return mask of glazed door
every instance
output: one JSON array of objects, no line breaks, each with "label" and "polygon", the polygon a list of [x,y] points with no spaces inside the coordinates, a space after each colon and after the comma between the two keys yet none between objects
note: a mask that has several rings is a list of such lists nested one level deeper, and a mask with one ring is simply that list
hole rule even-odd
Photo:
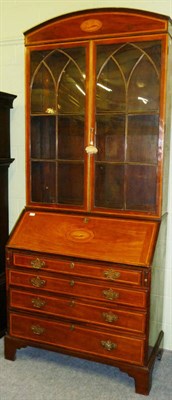
[{"label": "glazed door", "polygon": [[31,180],[30,185],[30,199],[32,204],[39,203],[43,205],[74,206],[79,206],[83,207],[84,203],[85,172],[84,169],[84,142],[86,103],[85,101],[86,97],[86,50],[84,46],[59,48],[51,50],[40,50],[31,52],[31,75],[30,79],[31,95],[31,119],[30,124],[31,128],[30,137],[31,138],[30,171]]},{"label": "glazed door", "polygon": [[76,45],[72,44],[54,49],[31,51],[31,63],[30,86],[31,97],[30,104],[30,131],[31,145],[29,158],[29,201],[32,205],[39,204],[50,207],[84,210],[94,212],[124,213],[153,214],[158,213],[159,186],[162,163],[162,152],[163,130],[159,128],[160,124],[160,92],[162,84],[161,69],[162,46],[160,40],[153,40],[141,41],[136,40],[125,42],[114,40],[100,42],[90,41]]},{"label": "glazed door", "polygon": [[95,186],[94,198],[92,205],[94,209],[122,210],[126,212],[144,212],[157,213],[157,194],[159,167],[158,162],[161,162],[161,151],[159,134],[160,90],[161,43],[157,41],[138,42],[102,45],[97,46],[96,91],[96,146],[98,150],[94,160]]}]

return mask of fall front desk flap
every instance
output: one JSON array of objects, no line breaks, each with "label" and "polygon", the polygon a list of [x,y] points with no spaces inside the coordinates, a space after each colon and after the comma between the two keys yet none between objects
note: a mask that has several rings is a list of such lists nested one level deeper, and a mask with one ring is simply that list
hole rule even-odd
[{"label": "fall front desk flap", "polygon": [[108,261],[122,264],[126,264],[142,266],[149,266],[151,262],[157,237],[159,226],[159,222],[153,221],[145,221],[130,219],[94,217],[92,216],[85,217],[80,215],[60,214],[52,212],[37,212],[25,211],[19,220],[8,242],[8,248],[21,249],[58,255],[62,255],[97,260]]}]

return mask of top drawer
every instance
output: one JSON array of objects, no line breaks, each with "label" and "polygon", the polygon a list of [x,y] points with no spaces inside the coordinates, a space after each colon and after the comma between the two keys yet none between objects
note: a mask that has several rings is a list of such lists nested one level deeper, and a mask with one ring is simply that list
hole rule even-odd
[{"label": "top drawer", "polygon": [[142,269],[129,269],[129,268],[113,264],[99,263],[91,261],[86,262],[82,261],[82,262],[73,259],[71,260],[59,258],[47,257],[41,256],[37,254],[29,255],[28,254],[13,252],[13,266],[28,268],[34,270],[40,270],[48,272],[52,272],[81,276],[111,281],[138,286],[141,286],[142,278]]}]

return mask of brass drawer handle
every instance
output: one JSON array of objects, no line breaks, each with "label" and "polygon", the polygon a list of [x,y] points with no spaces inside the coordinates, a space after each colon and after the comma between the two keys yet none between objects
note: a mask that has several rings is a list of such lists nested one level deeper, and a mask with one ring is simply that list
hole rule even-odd
[{"label": "brass drawer handle", "polygon": [[73,269],[75,265],[75,263],[74,262],[70,262],[70,268]]},{"label": "brass drawer handle", "polygon": [[73,281],[72,279],[69,283],[71,287],[73,287],[75,283],[74,279]]},{"label": "brass drawer handle", "polygon": [[38,258],[37,258],[31,261],[31,263],[32,267],[36,269],[40,269],[45,266],[45,262],[41,260]]},{"label": "brass drawer handle", "polygon": [[45,306],[46,302],[45,300],[41,299],[38,297],[39,298],[34,298],[32,299],[32,303],[34,307],[39,309]]},{"label": "brass drawer handle", "polygon": [[111,351],[117,348],[117,344],[110,341],[111,340],[103,341],[102,339],[101,344],[107,351]]},{"label": "brass drawer handle", "polygon": [[102,315],[105,321],[110,323],[115,322],[118,320],[118,316],[114,314],[111,312],[103,312]]},{"label": "brass drawer handle", "polygon": [[120,273],[120,272],[115,271],[112,269],[108,269],[110,270],[104,271],[104,276],[108,279],[115,280],[119,278],[121,274]]},{"label": "brass drawer handle", "polygon": [[38,325],[32,325],[31,328],[32,332],[36,335],[40,335],[44,333],[45,332],[45,328],[42,327]]},{"label": "brass drawer handle", "polygon": [[31,284],[35,287],[39,287],[37,288],[45,286],[46,282],[46,281],[42,279],[38,276],[30,279]]},{"label": "brass drawer handle", "polygon": [[103,292],[102,292],[105,297],[109,300],[114,300],[118,298],[119,297],[119,293],[112,290],[113,289],[109,289],[107,290],[103,290]]}]

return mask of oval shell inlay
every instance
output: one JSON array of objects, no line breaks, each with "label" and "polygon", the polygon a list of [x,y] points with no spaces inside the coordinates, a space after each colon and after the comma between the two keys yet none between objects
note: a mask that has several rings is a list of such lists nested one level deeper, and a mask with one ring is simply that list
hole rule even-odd
[{"label": "oval shell inlay", "polygon": [[93,232],[89,230],[83,229],[78,229],[74,230],[70,231],[72,232],[68,232],[67,236],[69,240],[75,241],[79,241],[86,242],[92,239],[94,236]]},{"label": "oval shell inlay", "polygon": [[82,24],[80,26],[81,30],[88,32],[93,32],[99,30],[102,26],[102,22],[100,20],[96,19],[89,19],[82,22]]}]

